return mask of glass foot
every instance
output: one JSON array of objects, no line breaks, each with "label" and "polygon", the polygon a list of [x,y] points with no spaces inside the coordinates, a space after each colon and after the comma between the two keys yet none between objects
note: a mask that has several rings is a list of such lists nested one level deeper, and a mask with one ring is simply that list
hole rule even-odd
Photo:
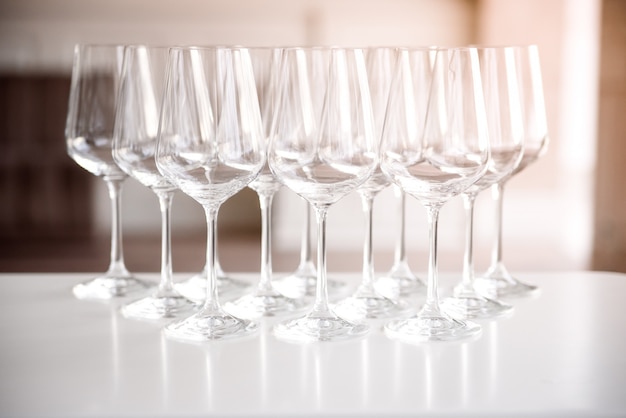
[{"label": "glass foot", "polygon": [[393,320],[386,324],[384,328],[385,334],[391,338],[406,342],[412,343],[446,341],[455,341],[476,338],[481,334],[481,327],[477,324],[456,319],[450,317],[444,313],[435,311],[425,312],[422,310],[418,315],[409,318]]},{"label": "glass foot", "polygon": [[501,299],[536,296],[538,295],[540,290],[537,286],[526,284],[513,277],[506,269],[503,265],[491,269],[482,277],[478,277],[474,279],[474,288],[481,294],[489,298],[496,299]]},{"label": "glass foot", "polygon": [[505,304],[498,301],[481,296],[473,292],[466,292],[444,299],[441,303],[441,308],[452,317],[463,319],[488,319],[505,317],[511,315],[514,309],[511,305]]},{"label": "glass foot", "polygon": [[134,298],[144,296],[154,285],[151,283],[142,281],[131,276],[125,277],[116,277],[102,276],[86,282],[75,285],[72,290],[75,297],[84,300],[109,300],[115,298]]},{"label": "glass foot", "polygon": [[164,334],[168,337],[177,340],[189,342],[202,342],[227,339],[246,336],[255,332],[258,328],[258,324],[245,319],[240,319],[222,311],[211,311],[209,312],[201,311],[183,320],[172,323],[164,328]]},{"label": "glass foot", "polygon": [[339,316],[352,321],[361,321],[369,319],[378,319],[402,316],[410,311],[410,307],[406,302],[393,300],[375,292],[366,292],[359,289],[355,294],[339,302],[333,306],[333,311]]},{"label": "glass foot", "polygon": [[168,295],[155,295],[144,298],[131,303],[121,308],[121,312],[123,316],[130,319],[149,320],[154,320],[167,319],[188,316],[198,309],[199,305],[179,294],[170,294]]},{"label": "glass foot", "polygon": [[299,312],[306,308],[307,304],[304,299],[297,299],[288,297],[274,290],[267,292],[256,292],[253,294],[244,296],[234,301],[225,303],[224,308],[226,311],[240,318],[253,319],[263,317],[268,317],[292,314]]},{"label": "glass foot", "polygon": [[276,337],[282,340],[294,342],[305,342],[334,341],[343,340],[360,337],[366,335],[370,328],[364,324],[356,324],[339,317],[331,312],[320,313],[316,312],[312,312],[306,316],[283,322],[274,326],[273,332]]},{"label": "glass foot", "polygon": [[[174,285],[175,289],[182,295],[194,301],[203,302],[206,298],[206,294],[207,278],[206,273],[202,272],[184,281]],[[218,276],[217,281],[220,297],[225,297],[238,295],[244,292],[250,287],[250,284],[241,280],[231,278],[227,276]]]}]

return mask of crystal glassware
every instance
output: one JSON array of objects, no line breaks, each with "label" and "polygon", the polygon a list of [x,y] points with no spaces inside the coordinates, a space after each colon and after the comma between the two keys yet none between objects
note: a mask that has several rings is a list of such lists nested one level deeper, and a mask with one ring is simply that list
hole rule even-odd
[{"label": "crystal glassware", "polygon": [[218,210],[223,202],[249,184],[259,173],[265,162],[263,129],[250,57],[247,49],[180,47],[170,49],[167,78],[161,115],[156,158],[159,171],[182,191],[202,205],[207,219],[207,289],[205,302],[199,311],[188,318],[169,324],[164,330],[166,337],[189,341],[206,341],[247,335],[259,328],[255,322],[235,317],[222,309],[218,296],[215,259],[217,252],[216,232]]},{"label": "crystal glassware", "polygon": [[539,290],[536,286],[522,282],[510,274],[503,261],[502,246],[502,220],[504,187],[509,179],[523,170],[538,159],[546,152],[548,144],[548,134],[538,47],[533,45],[515,47],[517,74],[519,81],[522,106],[524,138],[524,150],[521,162],[510,175],[506,176],[492,187],[492,195],[496,203],[496,237],[493,248],[491,264],[487,272],[475,279],[475,288],[486,296],[497,299],[515,297],[530,296],[536,294]]},{"label": "crystal glassware", "polygon": [[415,80],[423,77],[423,69],[429,66],[399,66],[391,91],[381,147],[381,167],[386,174],[408,194],[418,199],[426,209],[429,223],[430,249],[426,303],[416,315],[409,318],[392,320],[385,325],[385,332],[389,337],[409,342],[458,340],[477,336],[482,331],[479,325],[450,317],[439,307],[437,253],[437,229],[440,209],[451,198],[463,192],[480,178],[485,173],[489,159],[489,149],[487,127],[477,51],[469,48],[437,49],[432,75],[431,87],[425,116],[419,112],[417,95],[429,94],[414,87]]},{"label": "crystal glassware", "polygon": [[[397,210],[399,222],[394,252],[394,261],[390,270],[376,280],[376,288],[382,293],[394,299],[424,293],[426,289],[425,283],[413,273],[409,265],[406,250],[406,194],[400,186],[392,185],[397,199]],[[399,53],[397,65],[417,67],[416,74],[421,74],[421,78],[414,80],[413,87],[425,93],[414,95],[419,114],[424,115],[428,97],[427,91],[430,87],[432,68],[436,49],[427,47],[418,48],[403,48]],[[383,121],[376,122],[382,127]]]},{"label": "crystal glassware", "polygon": [[121,198],[121,189],[127,175],[115,162],[112,155],[115,105],[123,57],[124,45],[82,45],[75,46],[70,96],[65,131],[67,151],[70,157],[79,165],[94,175],[102,178],[106,183],[111,201],[112,213],[111,246],[110,263],[106,273],[89,281],[74,286],[73,293],[79,299],[107,300],[118,297],[139,297],[146,293],[151,285],[137,278],[128,271],[124,263],[122,241]]},{"label": "crystal glassware", "polygon": [[[369,319],[387,318],[404,314],[409,311],[409,305],[405,302],[385,296],[375,288],[375,273],[373,253],[373,206],[376,195],[390,184],[389,180],[377,165],[372,175],[356,190],[360,197],[365,215],[365,237],[363,249],[363,266],[361,283],[353,294],[346,298],[339,301],[334,307],[334,311],[342,317],[357,321]],[[366,49],[366,58],[371,99],[375,123],[376,140],[379,145],[388,98],[389,90],[398,52],[397,48],[380,47]]]},{"label": "crystal glassware", "polygon": [[161,278],[157,290],[151,295],[132,302],[122,307],[121,311],[124,316],[137,319],[162,319],[188,315],[197,307],[195,303],[181,295],[174,289],[172,275],[171,232],[171,207],[176,187],[158,171],[155,159],[156,146],[165,77],[166,62],[168,55],[168,47],[130,45],[125,49],[116,108],[113,155],[115,161],[121,169],[154,192],[158,198],[161,214]]},{"label": "crystal glassware", "polygon": [[477,319],[492,318],[510,315],[513,310],[512,306],[479,294],[474,288],[473,242],[474,208],[475,199],[479,193],[495,184],[513,172],[520,162],[523,154],[523,146],[524,134],[519,86],[517,81],[515,49],[511,47],[482,47],[477,49],[480,63],[486,110],[490,151],[490,159],[486,173],[462,194],[466,213],[466,243],[463,268],[463,278],[461,283],[455,287],[453,295],[443,300],[442,306],[449,314],[466,319]]},{"label": "crystal glassware", "polygon": [[[273,316],[298,312],[306,307],[306,301],[302,298],[293,298],[285,295],[278,291],[272,282],[271,224],[272,208],[272,202],[275,194],[282,186],[274,176],[266,162],[258,177],[247,186],[257,193],[261,211],[261,258],[260,279],[254,291],[224,305],[224,309],[237,316],[245,318],[257,318],[263,316]],[[281,48],[249,48],[250,53],[265,135],[264,150],[267,151],[272,120],[275,114],[276,100],[276,85],[282,50]]]},{"label": "crystal glassware", "polygon": [[365,55],[363,49],[333,48],[286,48],[283,52],[283,64],[280,75],[280,96],[268,157],[271,170],[279,181],[304,198],[314,207],[318,224],[317,290],[313,307],[307,315],[277,324],[273,330],[277,338],[300,342],[338,340],[365,335],[369,329],[367,325],[354,323],[335,314],[328,303],[326,252],[326,222],[328,209],[337,201],[357,188],[371,176],[377,164],[375,131],[368,85]]}]

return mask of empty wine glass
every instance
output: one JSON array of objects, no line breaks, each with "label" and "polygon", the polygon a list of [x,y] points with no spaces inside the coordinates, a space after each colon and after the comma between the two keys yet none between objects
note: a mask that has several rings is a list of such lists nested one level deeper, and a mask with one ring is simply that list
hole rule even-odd
[{"label": "empty wine glass", "polygon": [[360,49],[328,48],[289,48],[284,50],[280,77],[281,83],[280,105],[276,113],[277,118],[272,137],[268,157],[271,170],[280,181],[313,205],[318,223],[318,263],[317,292],[312,310],[305,316],[277,324],[274,328],[274,333],[278,338],[300,342],[336,340],[364,335],[369,330],[367,325],[353,323],[336,315],[329,307],[327,289],[326,241],[326,220],[329,207],[347,194],[353,191],[373,173],[377,163],[375,132],[367,79],[364,51]]},{"label": "empty wine glass", "polygon": [[164,47],[134,45],[128,46],[125,50],[116,110],[113,156],[119,167],[142,184],[150,188],[158,197],[161,214],[162,240],[161,251],[161,279],[157,290],[151,295],[128,304],[122,308],[122,314],[127,317],[141,319],[156,319],[169,318],[189,314],[196,307],[195,303],[179,294],[173,287],[172,274],[171,235],[171,208],[176,186],[161,175],[156,166],[155,156],[160,113],[161,109],[168,49]]},{"label": "empty wine glass", "polygon": [[523,170],[538,159],[546,152],[548,143],[548,133],[538,48],[535,44],[527,46],[518,46],[514,48],[517,61],[517,72],[519,79],[523,116],[524,142],[524,150],[521,162],[513,172],[492,186],[493,197],[496,202],[496,237],[493,248],[491,265],[485,274],[475,279],[475,288],[486,296],[498,299],[502,298],[526,296],[536,294],[539,289],[535,286],[521,282],[509,273],[503,262],[502,253],[502,224],[503,196],[505,184],[510,178]]},{"label": "empty wine glass", "polygon": [[74,295],[81,299],[97,299],[104,300],[116,297],[131,297],[143,295],[149,289],[150,284],[137,279],[128,271],[124,263],[122,241],[121,196],[122,184],[127,177],[126,173],[117,166],[112,156],[115,104],[123,57],[124,45],[76,45],[74,52],[71,87],[65,132],[67,152],[74,161],[86,170],[104,180],[108,188],[112,209],[111,249],[110,263],[106,273],[87,282],[76,285],[73,289]]},{"label": "empty wine glass", "polygon": [[477,49],[479,56],[489,135],[490,159],[486,173],[462,194],[466,213],[466,246],[464,258],[462,282],[454,290],[454,295],[442,301],[442,307],[452,315],[467,319],[493,318],[511,314],[514,307],[480,295],[474,288],[473,239],[473,223],[474,203],[477,195],[510,174],[520,163],[523,151],[524,131],[522,121],[522,111],[516,69],[515,49],[510,47],[487,47]]},{"label": "empty wine glass", "polygon": [[[376,280],[376,287],[380,292],[393,298],[412,295],[425,292],[426,284],[412,272],[409,266],[406,251],[406,194],[398,185],[392,185],[397,199],[397,210],[399,222],[394,252],[394,261],[390,271]],[[435,48],[419,48],[403,49],[398,56],[398,65],[403,65],[411,67],[415,67],[414,74],[421,74],[420,79],[414,79],[413,88],[425,93],[414,95],[419,114],[424,116],[427,103],[431,79],[432,67],[435,55]],[[384,121],[380,121],[381,126]]]},{"label": "empty wine glass", "polygon": [[250,58],[247,49],[209,48],[171,48],[156,157],[158,169],[181,190],[202,205],[207,218],[207,286],[206,299],[200,311],[185,319],[169,324],[164,331],[167,336],[180,340],[205,341],[246,335],[259,328],[256,323],[230,315],[222,309],[218,297],[215,262],[217,252],[216,231],[218,210],[223,202],[249,184],[259,173],[265,162],[263,130]]},{"label": "empty wine glass", "polygon": [[[363,210],[365,214],[365,237],[363,251],[363,267],[361,284],[352,295],[338,302],[334,307],[334,311],[342,317],[357,321],[368,319],[386,318],[400,315],[409,310],[408,304],[403,301],[396,300],[383,295],[374,286],[375,272],[373,254],[373,205],[375,196],[390,184],[388,179],[377,164],[375,171],[357,190],[361,198]],[[370,48],[366,50],[366,58],[371,99],[375,123],[376,140],[379,145],[393,71],[397,56],[398,49],[381,47],[379,48]]]},{"label": "empty wine glass", "polygon": [[409,342],[430,341],[447,341],[472,337],[480,333],[480,325],[450,317],[440,309],[438,297],[437,231],[440,208],[450,199],[466,190],[484,174],[489,160],[488,137],[477,50],[465,48],[437,50],[432,76],[432,83],[425,118],[419,112],[417,95],[429,94],[414,88],[415,79],[424,76],[409,66],[400,65],[391,90],[381,149],[381,166],[384,172],[408,194],[418,199],[425,207],[428,215],[430,246],[427,292],[426,302],[417,315],[409,318],[392,320],[384,326],[387,336]]},{"label": "empty wine glass", "polygon": [[[295,312],[302,309],[307,305],[303,298],[291,298],[281,293],[273,286],[272,279],[271,229],[272,201],[276,192],[280,189],[281,185],[275,178],[266,162],[258,177],[251,182],[248,186],[256,192],[259,198],[262,223],[261,258],[260,281],[252,294],[245,295],[234,301],[225,304],[224,308],[229,312],[237,316],[245,318],[256,318],[262,316],[271,316]],[[272,120],[275,114],[276,98],[276,85],[282,49],[278,48],[250,48],[249,52],[251,57],[265,136],[264,150],[267,151]]]}]

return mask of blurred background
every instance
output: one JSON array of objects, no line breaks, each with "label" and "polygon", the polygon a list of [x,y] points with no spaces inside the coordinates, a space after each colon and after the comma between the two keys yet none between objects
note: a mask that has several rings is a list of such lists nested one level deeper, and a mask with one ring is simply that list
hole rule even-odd
[{"label": "blurred background", "polygon": [[[535,44],[539,46],[551,142],[546,156],[508,183],[504,203],[504,259],[511,271],[574,270],[588,269],[626,271],[626,194],[624,190],[626,147],[626,2],[617,0],[134,0],[2,0],[0,8],[0,271],[104,271],[108,265],[111,211],[105,183],[77,166],[65,153],[64,131],[73,49],[75,43],[129,43],[270,46],[296,45],[397,46],[487,44]],[[219,213],[219,258],[226,271],[256,271],[260,264],[260,213],[256,193],[246,189],[229,200]],[[123,192],[124,251],[127,265],[133,271],[159,271],[160,262],[160,215],[156,195],[129,178]],[[328,262],[330,271],[360,271],[365,222],[357,195],[349,195],[329,211]],[[205,258],[206,223],[200,206],[180,192],[173,204],[173,254],[175,271],[192,272],[202,269]],[[297,268],[306,204],[284,187],[275,198],[273,251],[275,272],[288,272]],[[391,187],[377,196],[374,209],[374,243],[376,271],[387,271],[391,265],[398,229],[397,202]],[[442,271],[461,271],[464,242],[464,214],[460,198],[444,206],[440,222],[440,259]],[[411,266],[417,272],[426,271],[427,231],[425,211],[413,198],[407,198],[407,249]],[[494,234],[494,204],[488,191],[476,200],[475,257],[478,270],[488,267]]]}]

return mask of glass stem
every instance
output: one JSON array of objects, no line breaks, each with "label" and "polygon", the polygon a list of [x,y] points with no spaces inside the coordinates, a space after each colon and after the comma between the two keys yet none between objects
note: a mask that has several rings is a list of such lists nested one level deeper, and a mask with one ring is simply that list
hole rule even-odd
[{"label": "glass stem", "polygon": [[[219,278],[226,278],[226,274],[223,269],[220,263],[218,254],[217,251],[215,255],[214,266],[216,274],[216,277],[219,281]],[[218,230],[217,225],[214,231],[215,237],[215,241],[217,244],[218,240]]]},{"label": "glass stem", "polygon": [[207,275],[206,298],[202,311],[220,311],[220,307],[218,299],[217,274],[216,268],[217,252],[217,220],[218,208],[208,205],[204,206],[207,224],[207,238],[206,269]]},{"label": "glass stem", "polygon": [[300,264],[298,269],[304,269],[313,263],[312,257],[311,244],[311,205],[305,201],[306,207],[305,222],[303,228],[301,247],[300,258]]},{"label": "glass stem", "polygon": [[125,276],[129,275],[128,271],[125,266],[123,255],[122,236],[121,201],[121,192],[122,184],[126,177],[104,177],[107,186],[111,202],[112,213],[111,246],[110,263],[107,274],[110,275]]},{"label": "glass stem", "polygon": [[157,194],[159,200],[161,215],[161,277],[158,290],[158,293],[162,295],[170,295],[174,293],[173,285],[172,270],[171,235],[171,210],[174,193],[173,191],[159,191]]},{"label": "glass stem", "polygon": [[262,230],[261,245],[261,276],[258,288],[258,292],[263,293],[271,293],[273,290],[271,280],[272,282],[272,268],[271,245],[271,211],[274,194],[273,192],[269,193],[259,193],[259,201],[260,205],[262,222],[261,226]]},{"label": "glass stem", "polygon": [[317,230],[318,234],[317,261],[318,266],[317,271],[316,294],[315,300],[312,311],[314,313],[326,315],[331,315],[328,303],[327,274],[326,235],[326,225],[328,206],[325,205],[315,206],[318,227]]},{"label": "glass stem", "polygon": [[496,212],[495,216],[496,220],[496,238],[494,242],[494,246],[492,252],[492,268],[501,265],[502,261],[502,257],[503,215],[503,201],[504,183],[496,183],[492,188],[492,196],[496,203]]},{"label": "glass stem", "polygon": [[476,196],[473,192],[468,194],[463,194],[463,200],[466,213],[466,231],[465,240],[466,238],[465,252],[463,266],[463,278],[462,283],[464,290],[469,291],[473,290],[474,276],[473,253],[473,216]]},{"label": "glass stem", "polygon": [[400,226],[399,235],[398,239],[396,243],[394,264],[398,265],[407,263],[406,257],[405,238],[405,229],[406,225],[405,214],[405,208],[406,196],[403,190],[395,185],[395,193],[399,200],[399,212]]},{"label": "glass stem", "polygon": [[429,227],[429,256],[428,271],[427,294],[426,301],[423,310],[437,315],[440,311],[439,307],[438,288],[438,277],[437,254],[437,244],[438,236],[437,234],[440,205],[430,205],[426,207],[427,211]]},{"label": "glass stem", "polygon": [[361,290],[373,291],[374,273],[373,244],[373,203],[374,197],[369,193],[361,193],[361,197],[362,205],[365,216],[365,237],[363,251],[363,275],[361,287]]}]

